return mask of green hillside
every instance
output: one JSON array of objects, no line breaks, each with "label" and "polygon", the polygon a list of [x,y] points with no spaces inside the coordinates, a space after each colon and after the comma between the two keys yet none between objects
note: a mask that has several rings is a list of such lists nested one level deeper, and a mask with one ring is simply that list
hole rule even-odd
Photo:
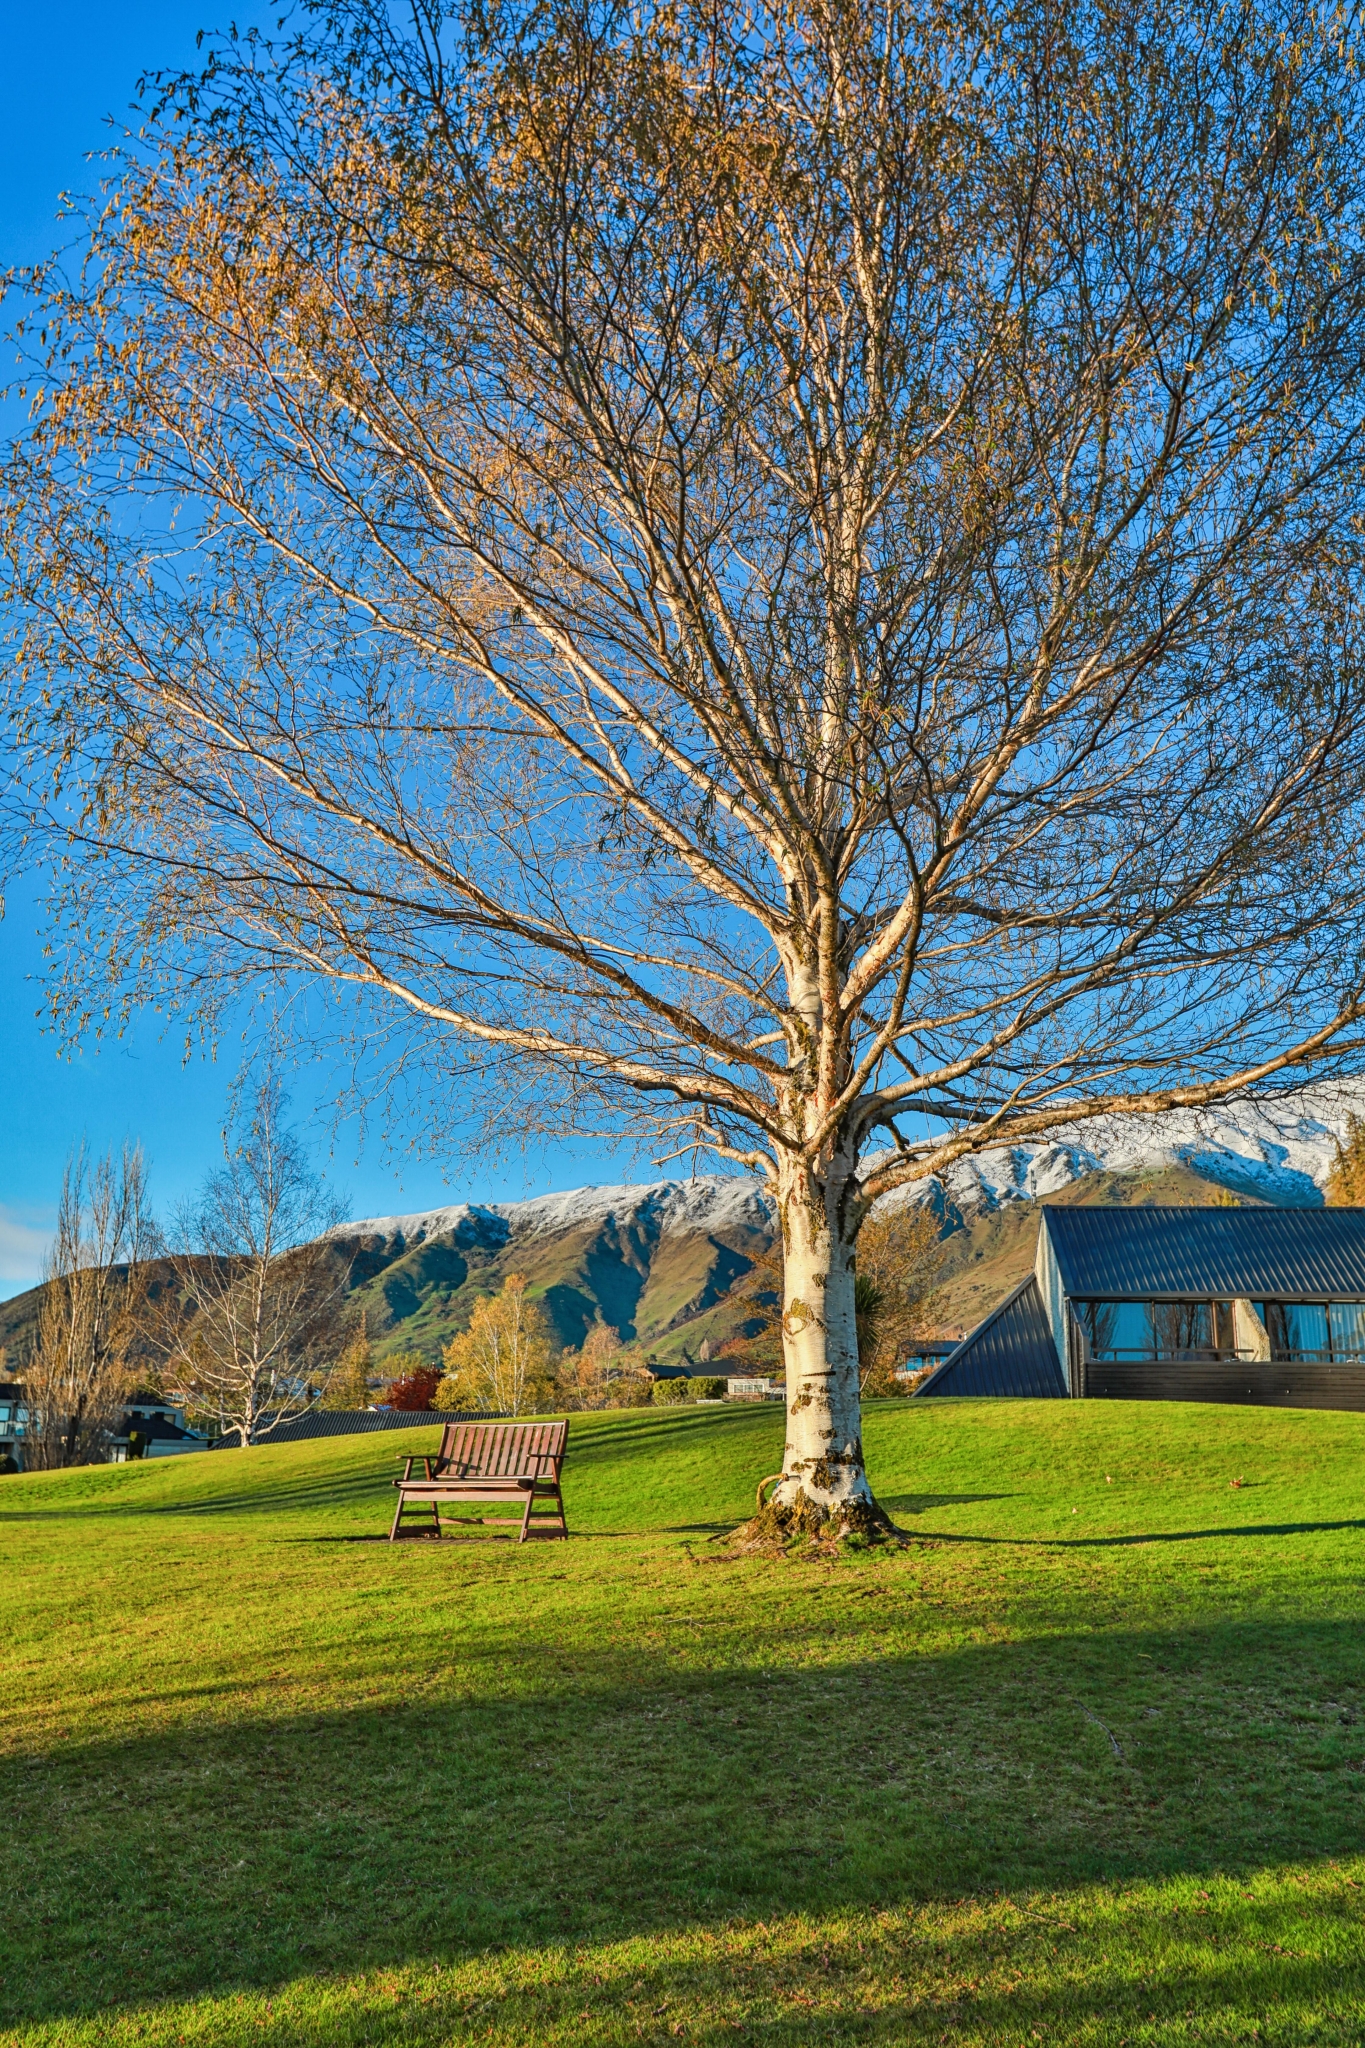
[{"label": "green hillside", "polygon": [[[692,1231],[653,1236],[639,1218],[599,1220],[570,1229],[517,1236],[506,1246],[457,1245],[452,1237],[430,1239],[412,1249],[363,1246],[357,1255],[355,1305],[363,1309],[380,1359],[401,1348],[416,1349],[435,1362],[453,1333],[466,1327],[479,1295],[498,1289],[509,1270],[524,1272],[546,1310],[559,1343],[577,1346],[596,1315],[630,1341],[640,1341],[663,1362],[698,1357],[705,1338],[716,1348],[728,1337],[753,1328],[751,1297],[733,1290],[773,1238],[760,1230]],[[1017,1201],[994,1213],[944,1216],[945,1261],[936,1318],[945,1328],[968,1327],[989,1311],[1031,1266],[1037,1226],[1037,1204]],[[1127,1174],[1093,1172],[1049,1200],[1072,1202],[1206,1202],[1230,1198],[1219,1184],[1184,1167]]]},{"label": "green hillside", "polygon": [[1326,1413],[1110,1403],[874,1403],[865,1429],[875,1477],[912,1541],[904,1550],[732,1560],[713,1542],[779,1460],[782,1417],[762,1408],[574,1418],[565,1478],[571,1542],[385,1541],[395,1450],[433,1443],[431,1430],[0,1481],[0,2041],[10,2048],[306,2048],[618,2048],[643,2043],[901,2044],[1358,2043],[1365,2025],[1365,1644],[1358,1618],[1365,1559],[1365,1417]]},{"label": "green hillside", "polygon": [[[525,1272],[560,1345],[577,1347],[596,1317],[667,1363],[699,1359],[706,1339],[714,1352],[728,1337],[755,1331],[753,1297],[735,1289],[773,1242],[771,1232],[754,1228],[696,1229],[659,1234],[639,1215],[595,1220],[564,1229],[480,1235],[478,1223],[410,1246],[400,1238],[342,1238],[337,1255],[351,1259],[351,1311],[364,1318],[379,1366],[399,1351],[417,1351],[435,1365],[452,1336],[467,1326],[479,1297],[499,1290],[508,1272]],[[983,1214],[948,1212],[943,1221],[945,1259],[934,1317],[943,1330],[968,1329],[1014,1286],[1032,1264],[1038,1204],[1023,1200]],[[1063,1202],[1206,1202],[1231,1198],[1219,1184],[1184,1167],[1133,1173],[1092,1173],[1047,1200]],[[0,1304],[0,1339],[12,1367],[20,1366],[36,1326],[38,1288]]]},{"label": "green hillside", "polygon": [[558,1344],[577,1347],[598,1316],[628,1341],[639,1341],[663,1361],[697,1355],[706,1337],[715,1345],[753,1324],[753,1300],[730,1292],[771,1240],[769,1233],[735,1228],[659,1235],[639,1216],[599,1219],[562,1230],[516,1233],[506,1245],[459,1241],[454,1234],[429,1239],[409,1249],[400,1242],[345,1241],[355,1252],[353,1308],[363,1313],[379,1359],[400,1348],[417,1350],[436,1363],[450,1337],[467,1326],[478,1298],[498,1291],[509,1271],[524,1273],[546,1312]]}]

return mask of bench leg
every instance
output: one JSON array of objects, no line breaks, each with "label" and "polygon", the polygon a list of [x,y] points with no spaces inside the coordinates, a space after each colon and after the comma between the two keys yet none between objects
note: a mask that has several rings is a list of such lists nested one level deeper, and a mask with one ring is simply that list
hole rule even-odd
[{"label": "bench leg", "polygon": [[[394,1541],[400,1532],[400,1527],[407,1506],[400,1490],[395,1515],[389,1537],[390,1542]],[[429,1506],[433,1517],[435,1537],[439,1540],[442,1534],[439,1503],[433,1500],[427,1503],[417,1503],[416,1506]]]},{"label": "bench leg", "polygon": [[[550,1501],[550,1512],[558,1517],[559,1527],[555,1533],[567,1540],[568,1532],[561,1490],[556,1489]],[[533,1492],[528,1497],[526,1507],[518,1537],[518,1542],[525,1542],[528,1538],[533,1513],[537,1500],[545,1502],[546,1494],[537,1495]]]}]

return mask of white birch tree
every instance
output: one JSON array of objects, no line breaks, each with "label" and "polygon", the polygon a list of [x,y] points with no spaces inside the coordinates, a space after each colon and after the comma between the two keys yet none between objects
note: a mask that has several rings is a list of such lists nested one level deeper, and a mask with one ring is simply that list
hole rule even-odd
[{"label": "white birch tree", "polygon": [[485,1085],[494,1123],[629,1130],[665,1157],[714,1158],[767,1177],[781,1214],[789,1436],[773,1513],[788,1525],[876,1526],[861,1447],[854,1300],[857,1231],[873,1200],[984,1148],[1354,1068],[1362,1013],[1361,366],[1365,352],[1361,49],[1357,22],[1293,4],[807,4],[783,11],[495,3],[460,13],[350,3],[309,14],[292,42],[224,44],[200,78],[166,81],[90,229],[87,264],[26,281],[34,419],[9,468],[13,708],[29,764],[28,832],[46,821],[69,874],[74,973],[54,999],[78,1029],[109,996],[213,1005],[262,980],[343,991],[457,1100]]},{"label": "white birch tree", "polygon": [[340,1219],[341,1207],[324,1187],[297,1136],[284,1122],[284,1099],[276,1078],[266,1077],[225,1139],[223,1165],[207,1176],[199,1196],[175,1220],[179,1246],[172,1259],[183,1298],[181,1318],[162,1372],[162,1384],[196,1417],[212,1420],[220,1435],[246,1449],[310,1406],[315,1384],[326,1385],[336,1364],[339,1322],[350,1267],[325,1234]]}]

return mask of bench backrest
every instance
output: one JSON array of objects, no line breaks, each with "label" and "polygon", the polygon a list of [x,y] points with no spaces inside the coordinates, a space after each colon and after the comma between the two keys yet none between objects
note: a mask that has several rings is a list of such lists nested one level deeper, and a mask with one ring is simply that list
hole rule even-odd
[{"label": "bench backrest", "polygon": [[445,1425],[436,1470],[441,1476],[467,1479],[529,1477],[557,1478],[567,1444],[568,1421],[558,1421],[452,1423]]}]

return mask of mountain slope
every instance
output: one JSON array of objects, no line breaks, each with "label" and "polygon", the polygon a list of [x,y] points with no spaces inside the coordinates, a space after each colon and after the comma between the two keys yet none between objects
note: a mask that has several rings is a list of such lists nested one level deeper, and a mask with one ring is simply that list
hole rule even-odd
[{"label": "mountain slope", "polygon": [[[774,1237],[772,1201],[755,1181],[706,1177],[687,1182],[590,1187],[516,1204],[468,1205],[347,1224],[336,1235],[357,1252],[358,1294],[380,1357],[409,1346],[434,1359],[450,1334],[466,1325],[479,1294],[496,1289],[509,1271],[525,1272],[561,1343],[577,1345],[596,1316],[669,1362],[743,1329],[752,1305],[732,1289]],[[1035,1200],[1202,1203],[1226,1198],[1298,1207],[1318,1205],[1352,1109],[1365,1105],[1365,1089],[1307,1089],[1279,1104],[1106,1121],[1085,1127],[1085,1142],[1070,1138],[991,1150],[892,1200],[929,1204],[941,1220],[946,1252],[937,1318],[945,1332],[970,1327],[1022,1277],[1033,1257]]]},{"label": "mountain slope", "polygon": [[363,1314],[378,1357],[413,1348],[434,1361],[453,1334],[467,1326],[478,1299],[499,1289],[509,1272],[523,1273],[562,1345],[578,1346],[599,1317],[628,1341],[638,1341],[663,1361],[697,1355],[705,1339],[714,1347],[752,1322],[752,1301],[732,1295],[734,1286],[772,1241],[772,1206],[754,1182],[719,1179],[589,1188],[521,1203],[456,1206],[408,1216],[372,1218],[341,1226],[332,1236],[355,1259],[354,1308]]},{"label": "mountain slope", "polygon": [[[774,1243],[773,1203],[757,1182],[739,1178],[714,1178],[594,1187],[512,1203],[466,1204],[346,1223],[331,1234],[339,1254],[351,1260],[352,1306],[365,1320],[378,1362],[413,1349],[435,1364],[452,1335],[467,1326],[478,1299],[499,1289],[510,1272],[525,1274],[561,1345],[577,1346],[597,1318],[666,1363],[691,1358],[754,1326],[752,1298],[735,1287]],[[1270,1107],[1246,1105],[1203,1114],[1110,1120],[1085,1129],[1085,1142],[1072,1138],[988,1151],[892,1200],[929,1204],[940,1219],[946,1254],[936,1320],[944,1333],[970,1328],[1023,1275],[1033,1257],[1036,1200],[1202,1203],[1225,1198],[1290,1206],[1318,1205],[1352,1108],[1365,1105],[1365,1089],[1317,1088]],[[17,1369],[33,1337],[40,1289],[0,1305],[0,1339]]]},{"label": "mountain slope", "polygon": [[[947,1227],[944,1262],[934,1303],[934,1320],[939,1336],[957,1336],[974,1327],[1033,1267],[1036,1243],[1036,1203],[1015,1199],[999,1207],[970,1212],[960,1225]],[[1261,1205],[1258,1197],[1232,1194],[1225,1184],[1183,1166],[1167,1166],[1130,1173],[1091,1172],[1041,1199],[1047,1203],[1089,1205],[1108,1203],[1137,1207],[1167,1204],[1195,1206],[1230,1200],[1249,1205]]]}]

